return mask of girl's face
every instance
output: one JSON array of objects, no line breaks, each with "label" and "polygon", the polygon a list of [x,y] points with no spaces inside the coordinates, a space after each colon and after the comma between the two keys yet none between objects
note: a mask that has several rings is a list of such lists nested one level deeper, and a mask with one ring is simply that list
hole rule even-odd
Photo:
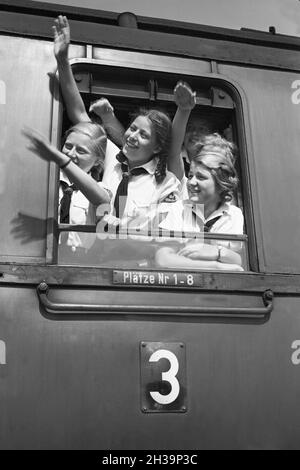
[{"label": "girl's face", "polygon": [[210,205],[214,204],[218,205],[220,201],[220,197],[218,191],[216,187],[215,181],[210,171],[204,166],[199,163],[191,162],[190,171],[188,176],[187,187],[189,196],[189,200],[194,204]]},{"label": "girl's face", "polygon": [[141,165],[146,163],[152,159],[154,154],[158,153],[160,149],[156,142],[155,131],[154,133],[152,122],[145,116],[138,116],[132,123],[125,133],[124,136],[123,154],[127,157],[129,162],[135,165]]},{"label": "girl's face", "polygon": [[83,134],[79,132],[71,132],[68,136],[66,140],[62,149],[62,152],[66,155],[71,158],[74,163],[87,173],[93,168],[98,161],[96,156],[95,156],[90,148],[91,138],[87,135]]}]

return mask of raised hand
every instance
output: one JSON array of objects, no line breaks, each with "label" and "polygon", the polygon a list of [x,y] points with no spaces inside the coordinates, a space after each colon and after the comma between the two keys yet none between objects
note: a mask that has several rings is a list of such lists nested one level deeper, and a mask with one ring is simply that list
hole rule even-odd
[{"label": "raised hand", "polygon": [[66,17],[61,15],[53,22],[55,23],[52,28],[54,35],[54,54],[57,60],[57,61],[68,60],[68,52],[70,41],[70,29],[68,21]]},{"label": "raised hand", "polygon": [[27,148],[34,153],[43,160],[48,162],[53,161],[58,164],[62,164],[68,158],[60,152],[42,135],[38,132],[30,128],[26,127],[22,131],[23,135],[28,139],[29,143]]},{"label": "raised hand", "polygon": [[93,112],[103,119],[104,121],[106,117],[107,118],[112,116],[114,112],[114,109],[107,98],[100,98],[100,99],[91,104],[90,109],[89,107],[89,112]]},{"label": "raised hand", "polygon": [[114,113],[114,109],[108,99],[102,97],[90,105],[89,112],[92,112],[101,118],[104,127],[109,137],[117,146],[122,147],[123,143],[123,137],[125,130],[122,124],[117,118]]},{"label": "raised hand", "polygon": [[196,104],[196,92],[193,92],[189,85],[187,83],[183,82],[178,82],[174,90],[174,100],[178,107],[182,110],[192,110]]}]

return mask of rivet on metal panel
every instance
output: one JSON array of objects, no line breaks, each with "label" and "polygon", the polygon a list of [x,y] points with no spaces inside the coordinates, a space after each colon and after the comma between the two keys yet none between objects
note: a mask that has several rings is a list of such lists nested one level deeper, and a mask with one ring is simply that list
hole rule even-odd
[{"label": "rivet on metal panel", "polygon": [[276,34],[276,30],[275,26],[269,26],[269,33],[275,35]]},{"label": "rivet on metal panel", "polygon": [[233,109],[235,105],[232,99],[229,94],[225,91],[216,87],[212,87],[210,88],[211,102],[212,106],[216,107],[220,107],[224,108]]},{"label": "rivet on metal panel", "polygon": [[83,77],[81,75],[75,74],[74,76],[76,84],[77,83],[83,82],[82,81]]},{"label": "rivet on metal panel", "polygon": [[184,405],[181,409],[182,413],[183,412],[187,411],[187,409]]},{"label": "rivet on metal panel", "polygon": [[141,345],[142,347],[146,347],[146,343],[144,342],[142,342]]},{"label": "rivet on metal panel", "polygon": [[147,412],[147,408],[145,407],[143,407],[142,410],[143,412]]},{"label": "rivet on metal panel", "polygon": [[273,291],[269,289],[270,290],[266,290],[263,294],[263,300],[266,307],[274,298],[274,293]]},{"label": "rivet on metal panel", "polygon": [[48,286],[46,282],[44,281],[40,283],[38,287],[39,291],[41,291],[46,292],[48,290]]},{"label": "rivet on metal panel", "polygon": [[122,27],[133,28],[135,29],[138,28],[138,24],[136,15],[134,13],[130,12],[123,12],[119,14],[117,21],[118,21],[118,25]]}]

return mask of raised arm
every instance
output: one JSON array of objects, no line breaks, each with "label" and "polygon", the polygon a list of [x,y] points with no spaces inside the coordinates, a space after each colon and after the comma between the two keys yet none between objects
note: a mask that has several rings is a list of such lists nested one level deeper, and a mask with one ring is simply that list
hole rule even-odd
[{"label": "raised arm", "polygon": [[60,167],[65,167],[64,172],[71,182],[75,184],[77,188],[81,191],[90,202],[96,206],[101,204],[110,202],[110,197],[107,191],[98,184],[90,175],[86,173],[74,163],[71,160],[68,156],[61,152],[48,142],[46,138],[34,130],[27,128],[23,129],[24,136],[29,140],[28,150],[30,150],[42,159],[48,162],[53,161]]},{"label": "raised arm", "polygon": [[54,36],[54,54],[57,61],[60,83],[62,94],[66,107],[68,116],[72,123],[75,124],[79,122],[91,120],[86,111],[85,106],[78,89],[72,71],[68,58],[68,54],[70,42],[70,29],[68,21],[65,16],[59,16],[54,22],[53,30]]},{"label": "raised arm", "polygon": [[170,150],[168,158],[168,169],[176,175],[180,181],[184,175],[184,165],[181,153],[183,143],[187,124],[190,114],[196,103],[196,93],[192,91],[188,84],[184,82],[178,82],[174,90],[174,99],[177,105],[177,110],[172,123],[172,138]]},{"label": "raised arm", "polygon": [[123,145],[123,138],[125,130],[122,125],[116,117],[114,113],[114,109],[108,99],[104,98],[100,98],[100,99],[93,103],[90,107],[89,112],[93,112],[101,118],[103,127],[114,144],[120,147],[124,146]]}]

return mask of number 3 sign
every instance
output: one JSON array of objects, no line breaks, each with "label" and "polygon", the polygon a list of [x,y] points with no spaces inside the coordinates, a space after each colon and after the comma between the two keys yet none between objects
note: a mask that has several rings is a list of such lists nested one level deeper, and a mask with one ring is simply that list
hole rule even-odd
[{"label": "number 3 sign", "polygon": [[185,368],[185,345],[180,343],[142,342],[140,346],[141,384],[141,406],[143,412],[187,412],[186,401]]}]

